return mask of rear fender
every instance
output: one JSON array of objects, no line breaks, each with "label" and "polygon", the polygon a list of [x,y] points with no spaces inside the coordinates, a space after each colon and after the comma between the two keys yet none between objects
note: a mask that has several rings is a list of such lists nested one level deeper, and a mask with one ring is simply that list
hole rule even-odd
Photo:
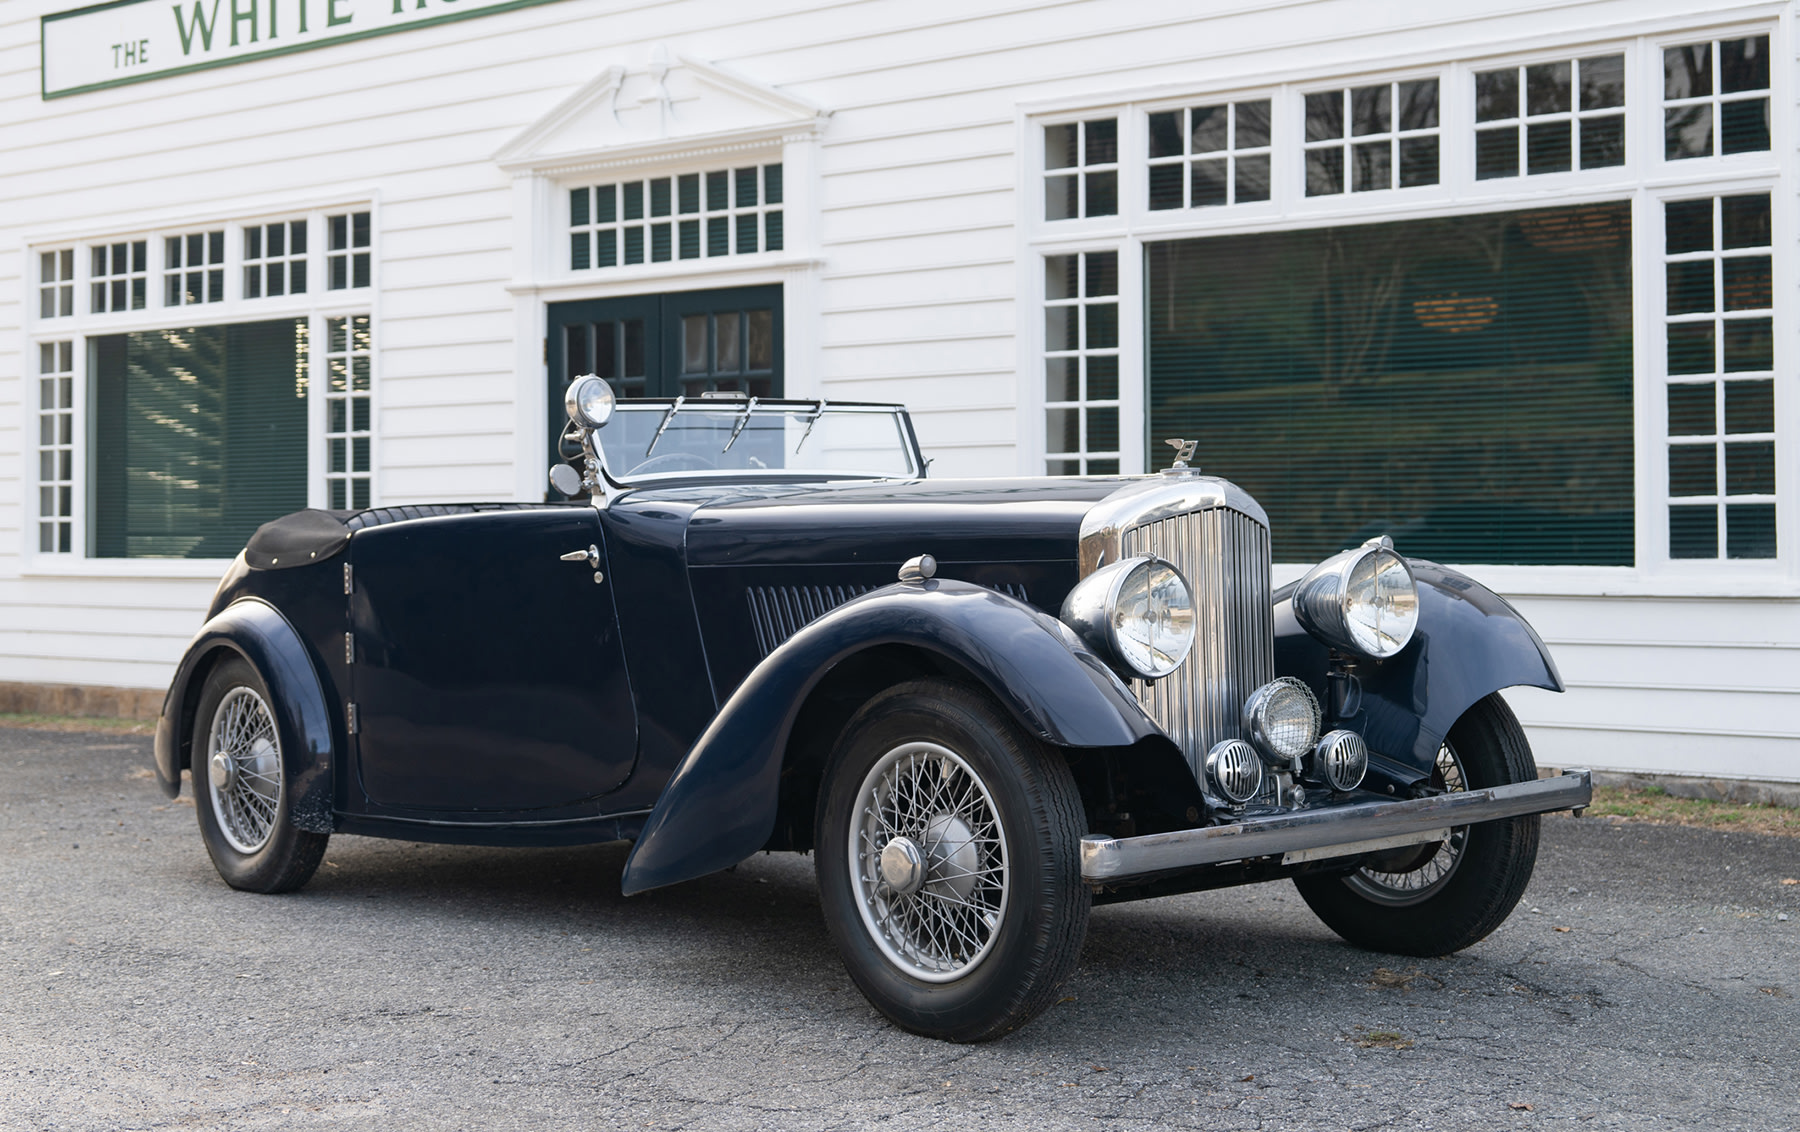
[{"label": "rear fender", "polygon": [[[1383,661],[1357,660],[1354,671],[1361,689],[1360,704],[1348,704],[1354,710],[1326,723],[1359,731],[1375,754],[1370,774],[1408,785],[1430,774],[1444,737],[1462,714],[1485,696],[1508,687],[1531,686],[1560,692],[1564,688],[1554,661],[1537,633],[1504,598],[1459,572],[1428,561],[1408,559],[1418,585],[1420,604],[1418,627],[1411,642],[1398,655]],[[1274,619],[1276,671],[1305,680],[1330,715],[1332,708],[1327,683],[1329,649],[1301,628],[1293,614],[1290,585],[1276,592]]]},{"label": "rear fender", "polygon": [[626,895],[692,879],[732,865],[768,843],[777,816],[780,775],[793,726],[812,689],[839,663],[865,650],[898,643],[933,652],[977,678],[1021,726],[1047,743],[1068,748],[1126,747],[1162,733],[1144,713],[1129,689],[1060,620],[993,590],[960,581],[939,579],[889,586],[848,602],[813,622],[772,652],[745,679],[680,764],[655,807],[628,860],[622,882]]},{"label": "rear fender", "polygon": [[205,624],[186,650],[166,697],[155,735],[155,764],[160,787],[171,799],[179,793],[180,772],[191,765],[197,703],[207,675],[216,664],[234,654],[253,665],[267,688],[283,751],[290,822],[303,831],[329,834],[333,828],[334,719],[309,652],[293,627],[272,605],[255,598],[243,598],[226,607]]}]

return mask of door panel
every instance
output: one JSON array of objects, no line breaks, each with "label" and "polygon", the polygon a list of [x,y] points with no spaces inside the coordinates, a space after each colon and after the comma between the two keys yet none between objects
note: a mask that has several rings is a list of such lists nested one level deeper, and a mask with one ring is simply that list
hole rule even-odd
[{"label": "door panel", "polygon": [[741,391],[760,398],[784,396],[783,363],[784,339],[781,285],[767,285],[551,304],[548,309],[547,352],[550,451],[568,460],[578,454],[559,445],[567,423],[563,402],[564,392],[572,378],[592,372],[610,381],[620,397],[693,397],[709,391]]},{"label": "door panel", "polygon": [[516,812],[569,805],[616,790],[631,775],[637,753],[637,728],[609,580],[595,584],[596,567],[559,556],[594,547],[602,552],[598,572],[608,571],[598,516],[583,506],[473,513],[365,528],[350,543],[354,582],[349,611],[356,653],[350,672],[360,731],[356,741],[362,786],[377,805],[415,810]]}]

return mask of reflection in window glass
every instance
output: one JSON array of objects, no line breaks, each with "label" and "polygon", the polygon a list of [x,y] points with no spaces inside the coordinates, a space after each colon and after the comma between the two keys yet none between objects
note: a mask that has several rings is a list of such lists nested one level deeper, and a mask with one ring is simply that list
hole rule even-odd
[{"label": "reflection in window glass", "polygon": [[1148,115],[1149,159],[1149,207],[1153,210],[1195,208],[1270,200],[1271,143],[1270,100],[1257,100],[1155,112]]},{"label": "reflection in window glass", "polygon": [[1663,51],[1664,159],[1676,160],[1770,150],[1770,38],[1765,35],[1668,47]]},{"label": "reflection in window glass", "polygon": [[1624,55],[1609,55],[1475,72],[1475,168],[1477,180],[1620,166],[1625,162]]},{"label": "reflection in window glass", "polygon": [[1197,464],[1245,486],[1269,512],[1277,561],[1309,562],[1386,533],[1408,554],[1459,563],[1630,565],[1634,557],[1633,324],[1630,205],[1615,203],[1380,224],[1156,242],[1147,245],[1148,438],[1198,438]]},{"label": "reflection in window glass", "polygon": [[1120,469],[1119,386],[1118,252],[1102,251],[1045,257],[1045,384],[1047,472],[1053,475],[1116,474]]},{"label": "reflection in window glass", "polygon": [[1117,118],[1045,126],[1045,219],[1051,221],[1084,217],[1112,216],[1118,214],[1118,141]]},{"label": "reflection in window glass", "polygon": [[1306,196],[1314,196],[1434,185],[1439,182],[1439,135],[1438,80],[1424,79],[1313,93],[1305,95],[1305,130]]}]

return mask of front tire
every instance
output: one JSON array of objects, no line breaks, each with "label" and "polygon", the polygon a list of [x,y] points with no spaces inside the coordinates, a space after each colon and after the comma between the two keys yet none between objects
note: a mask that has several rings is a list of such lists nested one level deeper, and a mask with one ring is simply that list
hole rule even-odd
[{"label": "front tire", "polygon": [[[1496,929],[1515,908],[1532,876],[1539,841],[1540,817],[1534,814],[1453,829],[1447,841],[1382,853],[1346,876],[1302,876],[1293,881],[1307,903],[1327,926],[1355,947],[1421,957],[1444,956],[1475,944]],[[1455,723],[1440,750],[1431,783],[1450,792],[1536,780],[1537,769],[1526,738],[1504,700],[1496,692],[1478,702]]]},{"label": "front tire", "polygon": [[290,798],[280,737],[264,682],[249,663],[236,656],[218,665],[208,676],[196,711],[191,776],[201,837],[220,876],[235,889],[274,894],[298,889],[309,880],[323,859],[330,835],[301,831],[289,819]]},{"label": "front tire", "polygon": [[961,1042],[987,1041],[1020,1026],[1046,1008],[1077,965],[1092,902],[1078,872],[1083,809],[1072,777],[1062,757],[1027,735],[982,692],[945,680],[921,680],[890,688],[867,703],[848,724],[828,765],[815,833],[822,910],[848,972],[873,1005],[902,1028],[927,1036]]}]

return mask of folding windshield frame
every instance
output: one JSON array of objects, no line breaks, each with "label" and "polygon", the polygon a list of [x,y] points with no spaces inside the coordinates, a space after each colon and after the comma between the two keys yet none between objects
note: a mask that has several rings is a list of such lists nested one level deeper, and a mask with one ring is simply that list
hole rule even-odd
[{"label": "folding windshield frame", "polygon": [[[606,477],[620,487],[666,486],[677,481],[710,482],[752,480],[758,482],[815,482],[821,480],[925,479],[929,462],[923,456],[911,418],[904,405],[893,403],[837,401],[799,398],[758,398],[738,396],[704,396],[694,397],[620,399],[616,404],[614,420],[622,413],[661,410],[663,415],[657,437],[682,413],[704,411],[721,415],[742,414],[739,429],[755,414],[811,416],[808,428],[827,413],[884,414],[894,416],[909,470],[903,475],[830,469],[801,470],[791,469],[727,469],[687,470],[632,477],[607,468]],[[596,434],[595,447],[603,453],[604,444]]]}]

